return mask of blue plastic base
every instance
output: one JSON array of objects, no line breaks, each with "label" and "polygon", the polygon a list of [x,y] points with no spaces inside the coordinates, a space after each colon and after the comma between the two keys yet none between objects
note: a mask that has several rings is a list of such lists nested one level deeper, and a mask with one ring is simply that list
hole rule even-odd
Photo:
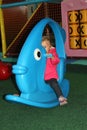
[{"label": "blue plastic base", "polygon": [[[50,108],[55,107],[59,105],[59,102],[55,94],[56,93],[46,93],[41,91],[39,92],[40,93],[36,92],[31,95],[24,94],[26,95],[22,94],[19,95],[21,96],[10,95],[6,95],[6,100],[13,102],[21,103],[27,105],[29,105],[37,107],[46,108]],[[69,84],[68,80],[64,79],[61,85],[63,87],[61,88],[63,93],[65,97],[67,97],[69,92]],[[54,98],[53,96],[54,94]]]},{"label": "blue plastic base", "polygon": [[53,102],[44,102],[40,103],[42,102],[37,102],[31,101],[27,99],[25,99],[19,96],[20,97],[12,95],[8,95],[7,94],[6,99],[13,102],[21,103],[27,105],[29,105],[37,107],[46,108],[50,108],[58,105],[59,103],[57,100]]}]

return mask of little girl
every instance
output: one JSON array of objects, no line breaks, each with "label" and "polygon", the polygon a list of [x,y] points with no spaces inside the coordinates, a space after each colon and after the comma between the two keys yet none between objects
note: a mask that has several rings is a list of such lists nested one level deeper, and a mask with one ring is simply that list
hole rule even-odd
[{"label": "little girl", "polygon": [[50,55],[52,55],[52,57],[47,57],[46,63],[46,67],[44,77],[45,82],[51,86],[49,87],[53,87],[52,88],[56,94],[59,102],[60,102],[60,105],[64,105],[67,104],[67,100],[63,95],[61,90],[57,81],[59,77],[58,76],[57,69],[56,71],[57,67],[57,65],[60,61],[60,58],[59,60],[58,56],[56,52],[56,48],[52,46],[50,39],[48,36],[43,36],[42,41],[42,45],[45,49],[47,54]]}]

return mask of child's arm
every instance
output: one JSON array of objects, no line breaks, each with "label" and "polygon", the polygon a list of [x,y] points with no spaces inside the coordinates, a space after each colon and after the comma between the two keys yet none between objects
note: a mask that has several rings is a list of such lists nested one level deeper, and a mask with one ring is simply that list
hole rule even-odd
[{"label": "child's arm", "polygon": [[57,64],[61,61],[60,60],[56,52],[54,53],[52,53],[52,55],[51,60],[52,64]]}]

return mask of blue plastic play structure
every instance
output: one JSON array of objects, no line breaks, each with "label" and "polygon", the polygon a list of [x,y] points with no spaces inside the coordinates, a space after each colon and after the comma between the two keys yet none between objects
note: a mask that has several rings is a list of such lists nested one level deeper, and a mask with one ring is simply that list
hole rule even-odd
[{"label": "blue plastic play structure", "polygon": [[66,69],[65,63],[66,57],[64,45],[65,39],[66,38],[65,31],[53,20],[49,18],[44,18],[36,25],[28,36],[23,46],[19,55],[18,60],[16,65],[13,65],[13,73],[15,74],[16,78],[16,82],[21,94],[19,96],[11,95],[6,95],[6,100],[14,102],[21,103],[28,105],[45,108],[50,108],[59,105],[58,99],[57,98],[54,92],[51,87],[44,82],[44,73],[46,62],[46,55],[47,57],[45,50],[42,46],[41,44],[43,32],[47,24],[51,27],[55,37],[56,47],[56,49],[60,59],[60,63],[58,65],[57,69],[59,76],[59,81],[58,81],[61,87],[63,93],[65,97],[67,97],[69,92],[69,81],[66,79],[64,79],[64,76]]},{"label": "blue plastic play structure", "polygon": [[18,2],[14,2],[6,4],[4,4],[0,5],[0,8],[7,8],[20,6],[34,4],[44,2],[53,3],[57,2],[55,3],[59,3],[63,0],[26,0],[24,1]]}]

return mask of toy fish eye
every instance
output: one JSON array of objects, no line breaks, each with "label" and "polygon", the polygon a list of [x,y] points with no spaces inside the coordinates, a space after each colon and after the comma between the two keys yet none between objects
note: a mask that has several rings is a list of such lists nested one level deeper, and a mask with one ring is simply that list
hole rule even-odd
[{"label": "toy fish eye", "polygon": [[40,60],[41,58],[41,53],[40,48],[39,50],[38,48],[34,50],[34,57],[36,60]]}]

